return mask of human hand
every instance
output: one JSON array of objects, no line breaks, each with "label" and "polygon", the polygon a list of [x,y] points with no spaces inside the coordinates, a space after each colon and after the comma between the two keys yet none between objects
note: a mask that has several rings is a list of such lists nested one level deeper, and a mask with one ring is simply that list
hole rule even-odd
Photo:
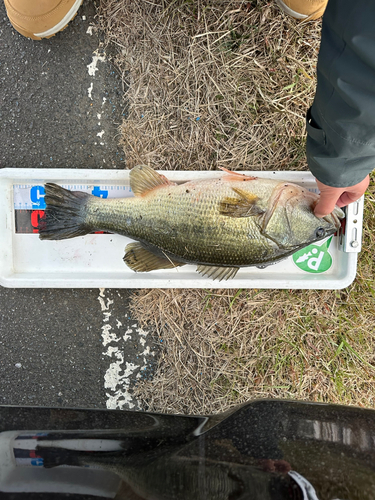
[{"label": "human hand", "polygon": [[367,177],[357,184],[353,186],[345,187],[333,187],[325,185],[316,179],[316,182],[320,191],[320,197],[314,210],[315,216],[321,218],[331,213],[336,205],[343,207],[359,199],[365,192],[369,184],[369,174]]}]

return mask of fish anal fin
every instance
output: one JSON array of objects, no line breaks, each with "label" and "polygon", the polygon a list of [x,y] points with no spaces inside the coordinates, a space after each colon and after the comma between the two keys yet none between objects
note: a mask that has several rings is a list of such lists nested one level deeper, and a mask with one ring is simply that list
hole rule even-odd
[{"label": "fish anal fin", "polygon": [[260,215],[264,213],[264,209],[263,209],[257,205],[258,200],[259,200],[258,196],[252,194],[244,190],[237,188],[232,188],[235,193],[239,196],[239,198],[231,197],[227,197],[223,199],[220,203],[219,211],[221,215],[238,218],[241,217],[246,217]]},{"label": "fish anal fin", "polygon": [[231,171],[223,167],[219,167],[220,169],[221,170],[227,174],[229,175],[225,177],[224,176],[223,180],[228,181],[233,181],[231,180],[240,181],[249,181],[257,179],[257,177],[251,176],[234,171]]},{"label": "fish anal fin", "polygon": [[220,281],[224,280],[233,279],[237,273],[239,269],[238,267],[223,267],[217,266],[201,265],[197,265],[197,272],[206,277],[216,280],[216,279]]},{"label": "fish anal fin", "polygon": [[154,189],[158,187],[170,185],[171,186],[176,184],[168,180],[164,175],[160,174],[147,165],[141,165],[133,168],[130,172],[129,176],[130,182],[130,186],[136,197],[146,194]]},{"label": "fish anal fin", "polygon": [[159,269],[169,269],[185,265],[184,263],[174,261],[168,257],[162,255],[158,255],[146,248],[139,242],[135,242],[127,245],[125,251],[124,261],[131,270],[138,272],[146,272]]}]

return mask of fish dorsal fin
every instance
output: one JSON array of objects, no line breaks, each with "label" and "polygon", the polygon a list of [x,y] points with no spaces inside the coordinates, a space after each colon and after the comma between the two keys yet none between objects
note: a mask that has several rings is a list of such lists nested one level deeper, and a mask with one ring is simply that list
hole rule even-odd
[{"label": "fish dorsal fin", "polygon": [[259,200],[258,196],[241,189],[232,187],[233,191],[239,196],[237,197],[227,197],[223,199],[220,203],[219,210],[221,215],[238,218],[241,217],[247,217],[251,216],[260,215],[266,211],[257,205],[258,200]]},{"label": "fish dorsal fin", "polygon": [[257,179],[257,177],[251,176],[246,175],[236,171],[231,171],[223,167],[219,167],[220,171],[221,169],[226,174],[228,175],[223,178],[224,181],[249,181]]},{"label": "fish dorsal fin", "polygon": [[204,276],[205,276],[214,280],[218,279],[220,281],[224,280],[233,279],[237,273],[239,269],[238,267],[223,267],[217,266],[201,265],[197,265],[197,272]]},{"label": "fish dorsal fin", "polygon": [[146,272],[159,269],[169,269],[185,265],[184,263],[174,261],[167,256],[157,255],[138,242],[134,242],[129,244],[126,246],[124,260],[128,267],[134,271],[139,272]]},{"label": "fish dorsal fin", "polygon": [[143,195],[152,190],[158,187],[165,185],[176,185],[176,184],[168,180],[165,176],[160,174],[147,165],[141,165],[133,168],[130,172],[129,179],[130,177],[130,186],[136,197]]}]

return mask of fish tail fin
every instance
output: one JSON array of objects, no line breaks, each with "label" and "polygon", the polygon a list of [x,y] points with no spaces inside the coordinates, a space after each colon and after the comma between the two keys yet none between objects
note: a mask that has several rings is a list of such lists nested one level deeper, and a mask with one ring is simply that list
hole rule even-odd
[{"label": "fish tail fin", "polygon": [[40,240],[60,240],[88,234],[93,228],[85,223],[86,215],[86,202],[92,195],[78,191],[70,191],[59,186],[53,183],[47,183],[45,186],[45,197],[46,207],[44,216],[40,219],[38,227]]}]

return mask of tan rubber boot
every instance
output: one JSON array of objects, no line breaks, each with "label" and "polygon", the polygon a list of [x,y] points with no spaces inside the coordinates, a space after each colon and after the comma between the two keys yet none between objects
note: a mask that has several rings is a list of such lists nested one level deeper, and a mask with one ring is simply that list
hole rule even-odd
[{"label": "tan rubber boot", "polygon": [[24,36],[35,40],[39,40],[43,38],[49,38],[53,36],[58,32],[63,30],[67,25],[75,16],[83,0],[4,0],[5,5],[10,22],[17,31]]},{"label": "tan rubber boot", "polygon": [[299,20],[306,21],[313,20],[317,19],[322,16],[324,12],[328,2],[328,0],[276,0],[276,2],[283,11],[294,18]]}]

